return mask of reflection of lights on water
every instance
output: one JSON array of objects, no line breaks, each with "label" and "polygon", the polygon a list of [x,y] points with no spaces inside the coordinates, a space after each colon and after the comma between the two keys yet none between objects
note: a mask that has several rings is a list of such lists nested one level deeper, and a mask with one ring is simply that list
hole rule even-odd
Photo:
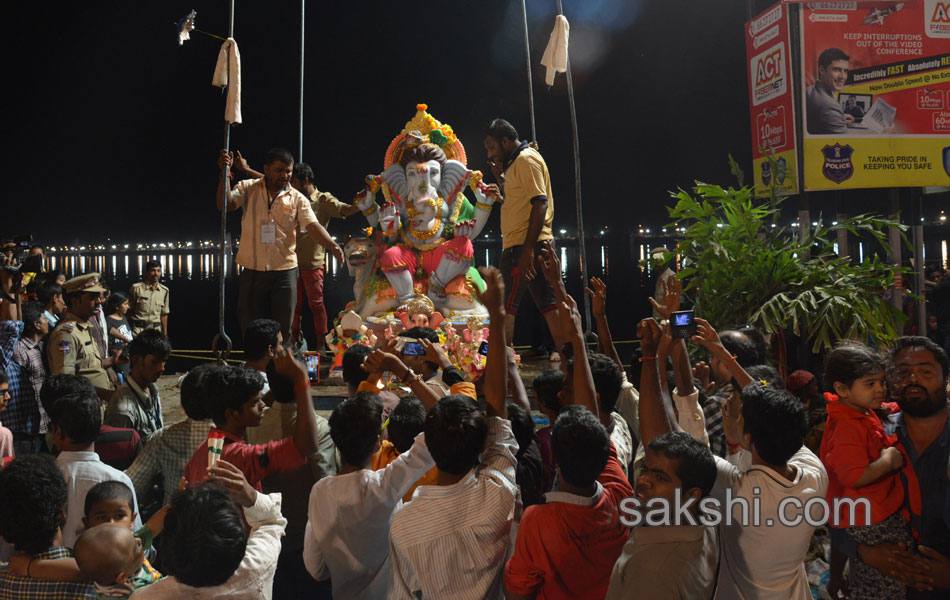
[{"label": "reflection of lights on water", "polygon": [[81,255],[80,260],[80,270],[84,272],[85,272],[86,268],[86,257]]},{"label": "reflection of lights on water", "polygon": [[946,268],[948,264],[948,244],[946,240],[941,240],[941,266]]},{"label": "reflection of lights on water", "polygon": [[485,252],[485,256],[484,263],[486,266],[490,264],[489,255],[489,251],[486,247]]},{"label": "reflection of lights on water", "polygon": [[566,248],[561,247],[560,252],[561,250],[561,255],[560,259],[561,265],[561,272],[562,278],[566,274],[567,270],[567,257]]},{"label": "reflection of lights on water", "polygon": [[124,258],[124,273],[127,277],[129,274],[129,257],[127,254]]},{"label": "reflection of lights on water", "polygon": [[114,255],[111,258],[111,271],[113,275],[117,274],[117,257],[118,256]]},{"label": "reflection of lights on water", "polygon": [[639,258],[640,262],[645,261],[645,246],[641,244],[639,247]]},{"label": "reflection of lights on water", "polygon": [[193,258],[191,254],[189,254],[186,258],[186,265],[188,277],[192,274],[193,268]]},{"label": "reflection of lights on water", "polygon": [[839,252],[839,246],[837,242],[836,241],[833,245],[833,250],[835,254],[838,254]]},{"label": "reflection of lights on water", "polygon": [[605,248],[604,246],[600,246],[600,257],[601,271],[605,273],[606,265],[606,253]]},{"label": "reflection of lights on water", "polygon": [[864,251],[863,242],[859,242],[858,246],[859,256],[859,263],[863,263],[864,261]]},{"label": "reflection of lights on water", "polygon": [[137,263],[138,273],[142,273],[143,269],[144,259],[142,255],[138,255],[137,258]]}]

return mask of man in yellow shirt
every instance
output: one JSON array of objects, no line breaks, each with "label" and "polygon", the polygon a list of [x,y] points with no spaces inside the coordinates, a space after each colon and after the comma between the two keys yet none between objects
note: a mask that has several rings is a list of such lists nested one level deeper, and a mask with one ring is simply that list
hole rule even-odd
[{"label": "man in yellow shirt", "polygon": [[554,200],[548,168],[541,154],[526,142],[520,140],[516,129],[505,119],[494,119],[488,127],[484,141],[485,150],[493,171],[503,187],[504,200],[501,206],[501,228],[503,247],[500,268],[505,280],[506,300],[506,338],[512,344],[515,320],[520,301],[526,289],[543,315],[558,348],[562,346],[554,310],[556,306],[551,285],[540,272],[540,252],[545,246],[553,248],[553,232]]}]

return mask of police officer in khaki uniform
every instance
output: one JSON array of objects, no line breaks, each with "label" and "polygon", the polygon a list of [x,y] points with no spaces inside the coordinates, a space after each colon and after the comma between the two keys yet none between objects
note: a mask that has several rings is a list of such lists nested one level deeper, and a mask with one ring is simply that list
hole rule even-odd
[{"label": "police officer in khaki uniform", "polygon": [[159,282],[162,272],[161,264],[157,261],[151,260],[145,263],[145,271],[144,280],[132,286],[130,292],[130,311],[128,316],[134,336],[148,329],[160,330],[163,336],[168,337],[169,293],[169,289]]},{"label": "police officer in khaki uniform", "polygon": [[63,286],[66,311],[58,325],[51,335],[47,347],[47,352],[51,374],[73,374],[83,376],[93,384],[103,401],[108,401],[113,391],[113,385],[107,373],[106,369],[118,360],[118,355],[103,359],[91,331],[90,319],[101,302],[102,293],[108,291],[99,284],[99,273],[89,273],[69,279]]}]

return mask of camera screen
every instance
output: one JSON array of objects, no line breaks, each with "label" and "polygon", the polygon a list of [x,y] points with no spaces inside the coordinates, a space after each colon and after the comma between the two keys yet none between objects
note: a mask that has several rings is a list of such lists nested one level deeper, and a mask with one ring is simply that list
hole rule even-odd
[{"label": "camera screen", "polygon": [[306,358],[307,367],[310,374],[313,375],[319,368],[319,355],[307,355]]},{"label": "camera screen", "polygon": [[478,352],[482,355],[487,356],[488,352],[488,342],[486,341],[482,341],[479,348]]},{"label": "camera screen", "polygon": [[674,313],[674,325],[681,327],[686,327],[692,325],[692,319],[693,315],[688,312],[682,313]]},{"label": "camera screen", "polygon": [[421,343],[417,342],[406,342],[402,349],[402,354],[406,356],[425,356],[425,350]]}]

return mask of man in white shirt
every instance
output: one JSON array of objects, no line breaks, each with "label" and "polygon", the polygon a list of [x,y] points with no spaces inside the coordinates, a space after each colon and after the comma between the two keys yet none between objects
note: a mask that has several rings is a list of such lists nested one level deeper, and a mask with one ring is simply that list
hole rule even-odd
[{"label": "man in white shirt", "polygon": [[388,540],[392,513],[412,485],[432,467],[433,461],[428,451],[423,433],[417,436],[411,448],[399,456],[385,468],[376,471],[369,469],[372,456],[380,448],[383,406],[377,395],[363,392],[337,405],[330,417],[330,434],[340,453],[342,464],[339,475],[324,478],[314,485],[310,497],[309,515],[304,538],[304,562],[309,573],[317,580],[331,579],[334,597],[354,600],[384,598],[391,581]]},{"label": "man in white shirt", "polygon": [[[284,339],[289,339],[291,322],[296,302],[296,289],[298,266],[295,250],[297,230],[304,230],[315,240],[326,248],[342,263],[344,259],[342,250],[318,221],[306,197],[290,185],[294,162],[292,154],[287,150],[276,148],[266,152],[263,177],[241,181],[227,194],[227,211],[243,209],[240,244],[236,262],[243,268],[240,275],[238,308],[241,331],[255,318],[268,317],[279,322]],[[231,166],[234,157],[223,149],[219,156],[219,167]],[[225,197],[222,178],[219,182],[216,198],[218,211],[223,208]]]},{"label": "man in white shirt", "polygon": [[[162,549],[163,568],[166,577],[135,592],[131,597],[136,600],[169,599],[208,600],[226,598],[230,600],[270,600],[286,521],[281,514],[281,494],[259,494],[247,481],[240,469],[220,459],[210,470],[209,481],[188,489],[174,498],[165,521]],[[245,529],[245,520],[250,529],[249,535]]]},{"label": "man in white shirt", "polygon": [[[743,527],[741,506],[732,508],[733,524],[720,523],[721,559],[717,598],[784,598],[805,600],[811,598],[804,562],[815,527],[804,520],[809,500],[824,500],[828,482],[827,473],[820,459],[802,444],[807,430],[805,409],[797,399],[788,392],[755,383],[744,388],[741,397],[744,428],[740,442],[744,454],[751,454],[751,465],[746,471],[716,456],[717,476],[711,495],[725,506],[728,497],[745,499],[751,508],[754,500],[760,503],[758,522]],[[819,506],[809,515],[814,523],[823,517]],[[793,526],[782,522],[782,517],[802,520]],[[783,507],[782,502],[794,497],[796,503]]]},{"label": "man in white shirt", "polygon": [[[827,474],[819,459],[803,445],[807,424],[804,406],[788,392],[755,384],[733,355],[723,346],[716,331],[704,319],[696,318],[697,333],[692,339],[723,364],[743,389],[741,414],[742,422],[741,439],[727,439],[730,445],[739,445],[751,454],[751,466],[745,471],[716,456],[717,478],[710,496],[719,502],[722,520],[719,524],[721,553],[716,598],[729,599],[776,598],[805,600],[811,597],[804,567],[804,559],[815,527],[803,520],[794,526],[780,520],[805,517],[803,508],[810,500],[824,498],[827,486]],[[640,390],[640,421],[644,445],[676,428],[671,405],[662,399],[657,381],[655,353],[660,330],[653,319],[645,319],[640,325],[645,363],[651,363],[652,368],[645,368]],[[782,507],[779,502],[789,497],[796,503]],[[726,415],[727,419],[738,421],[739,415]],[[726,432],[738,432],[738,427],[726,427]],[[749,506],[745,511],[737,499]],[[726,518],[730,512],[731,524]]]},{"label": "man in white shirt", "polygon": [[489,311],[490,321],[489,346],[484,385],[487,415],[469,397],[454,395],[443,398],[429,411],[424,430],[425,441],[437,467],[436,485],[420,485],[407,505],[393,515],[390,537],[392,579],[389,592],[389,598],[440,598],[467,599],[503,598],[503,567],[510,550],[512,525],[515,519],[519,493],[516,481],[516,454],[518,446],[507,417],[507,359],[505,333],[504,288],[501,274],[497,269],[487,268],[482,270],[487,289],[479,298]]},{"label": "man in white shirt", "polygon": [[[83,529],[84,506],[86,495],[93,486],[104,481],[119,481],[134,490],[132,482],[126,474],[102,462],[95,450],[95,442],[101,426],[101,415],[98,396],[87,380],[77,383],[76,391],[50,402],[51,431],[53,444],[61,450],[56,462],[66,482],[68,493],[65,522],[62,528],[64,546],[71,548]],[[136,514],[135,529],[141,526],[137,501],[133,492],[133,509]]]}]

